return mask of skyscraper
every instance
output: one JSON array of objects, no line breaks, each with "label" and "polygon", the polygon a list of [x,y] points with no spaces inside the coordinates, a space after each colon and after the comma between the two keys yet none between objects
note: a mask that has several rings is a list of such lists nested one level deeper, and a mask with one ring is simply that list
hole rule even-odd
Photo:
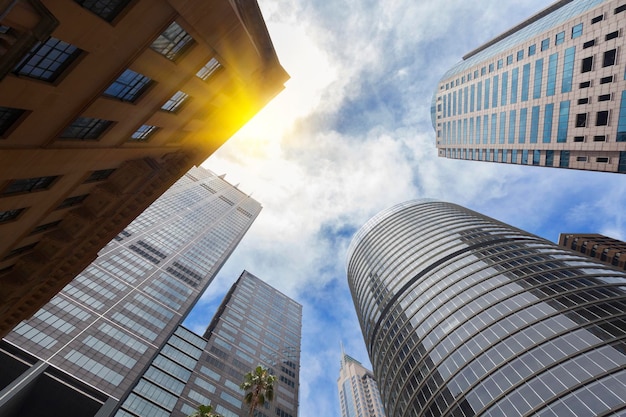
[{"label": "skyscraper", "polygon": [[615,239],[599,234],[562,233],[559,237],[559,245],[568,248],[595,258],[603,262],[614,266],[621,269],[626,269],[626,242]]},{"label": "skyscraper", "polygon": [[626,54],[619,53],[625,46],[624,23],[626,16],[626,5],[623,0],[560,0],[492,40],[468,53],[441,78],[433,97],[431,115],[439,156],[458,159],[626,173]]},{"label": "skyscraper", "polygon": [[297,417],[298,399],[302,309],[301,305],[245,270],[228,292],[202,338],[181,326],[164,346],[124,402],[116,417],[187,417],[200,405],[211,404],[217,412],[226,417],[236,417],[249,415],[249,407],[242,401],[243,393],[239,388],[244,374],[251,371],[258,365],[266,367],[277,376],[274,386],[274,400],[256,412],[255,417]]},{"label": "skyscraper", "polygon": [[282,89],[288,77],[278,60],[256,0],[222,0],[200,1],[170,0],[52,0],[0,1],[0,338],[40,308],[96,258],[97,252],[194,165],[199,165]]},{"label": "skyscraper", "polygon": [[[18,410],[36,402],[38,392],[23,381],[37,382],[35,376],[44,369],[60,374],[65,385],[74,385],[73,378],[110,398],[109,404],[115,404],[129,389],[184,318],[232,252],[261,210],[260,204],[216,175],[200,167],[190,171],[106,246],[100,252],[98,258],[30,319],[17,326],[2,342],[3,360],[9,370],[1,388],[7,388],[0,397],[15,401]],[[29,415],[25,410],[20,415]]]},{"label": "skyscraper", "polygon": [[367,369],[359,362],[355,359],[344,353],[342,347],[342,353],[340,375],[337,381],[342,417],[385,417],[377,384],[371,371]]},{"label": "skyscraper", "polygon": [[454,204],[429,200],[417,200],[394,206],[376,215],[357,232],[348,250],[347,269],[349,284],[384,406],[388,417],[421,416],[626,416],[626,273],[566,249],[546,240]]}]

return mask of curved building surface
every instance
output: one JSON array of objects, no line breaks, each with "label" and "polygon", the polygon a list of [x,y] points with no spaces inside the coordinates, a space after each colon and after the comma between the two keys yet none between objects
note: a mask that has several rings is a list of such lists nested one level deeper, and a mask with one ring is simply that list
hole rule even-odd
[{"label": "curved building surface", "polygon": [[454,204],[429,200],[417,200],[395,206],[376,215],[355,235],[348,251],[347,268],[348,280],[364,337],[388,417],[443,416],[626,416],[626,274],[541,238]]}]

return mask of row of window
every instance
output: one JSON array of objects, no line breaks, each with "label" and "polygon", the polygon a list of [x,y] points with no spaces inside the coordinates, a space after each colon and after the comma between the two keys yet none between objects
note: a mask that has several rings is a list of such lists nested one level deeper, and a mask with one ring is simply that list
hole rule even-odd
[{"label": "row of window", "polygon": [[[545,153],[545,166],[550,167],[554,166],[554,150],[526,150],[488,149],[461,149],[447,148],[445,154],[447,158],[507,163],[540,165],[541,156],[541,152]],[[575,162],[592,162],[606,164],[611,163],[611,158],[600,156],[599,157],[577,156]],[[564,150],[560,152],[560,158],[559,167],[564,168],[569,168],[569,162],[570,152]],[[620,162],[626,157],[622,156],[625,152],[620,152]],[[532,157],[529,161],[529,156]],[[519,158],[521,155],[521,162]]]}]

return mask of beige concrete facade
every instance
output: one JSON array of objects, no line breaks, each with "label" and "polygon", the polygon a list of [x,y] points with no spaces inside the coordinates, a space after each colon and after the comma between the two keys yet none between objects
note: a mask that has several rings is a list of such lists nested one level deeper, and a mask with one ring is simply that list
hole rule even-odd
[{"label": "beige concrete facade", "polygon": [[[192,166],[200,164],[282,89],[288,76],[278,61],[256,1],[110,0],[102,3],[64,0],[34,1],[0,1],[0,97],[0,337],[37,310],[96,257],[97,252]],[[95,3],[109,7],[97,9]]]},{"label": "beige concrete facade", "polygon": [[559,245],[587,255],[595,258],[609,265],[613,265],[617,268],[622,270],[626,269],[626,242],[615,239],[599,234],[563,233],[559,236]]},{"label": "beige concrete facade", "polygon": [[438,156],[459,159],[534,165],[609,172],[626,173],[626,4],[623,0],[564,0],[556,3],[490,42],[469,53],[442,78],[433,97],[432,119],[436,134]]}]

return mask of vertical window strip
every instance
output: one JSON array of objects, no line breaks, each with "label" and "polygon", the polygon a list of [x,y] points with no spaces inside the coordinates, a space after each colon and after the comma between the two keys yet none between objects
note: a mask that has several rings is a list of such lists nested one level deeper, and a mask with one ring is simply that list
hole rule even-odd
[{"label": "vertical window strip", "polygon": [[530,63],[528,63],[523,66],[522,83],[521,101],[523,102],[528,101],[529,95],[530,70]]},{"label": "vertical window strip", "polygon": [[546,96],[553,96],[555,93],[557,72],[558,60],[558,53],[553,53],[549,58],[548,73],[546,91]]},{"label": "vertical window strip", "polygon": [[554,151],[552,150],[546,150],[546,157],[545,166],[550,167],[554,166],[553,165],[554,157]]},{"label": "vertical window strip", "polygon": [[509,132],[508,143],[510,144],[514,144],[515,142],[516,117],[516,110],[510,110],[509,117]]},{"label": "vertical window strip", "polygon": [[527,116],[527,108],[521,108],[520,111],[519,132],[518,143],[522,144],[525,143],[526,134]]},{"label": "vertical window strip", "polygon": [[476,117],[476,134],[475,136],[476,144],[480,144],[480,140],[481,124],[481,116],[477,116],[479,117]]},{"label": "vertical window strip", "polygon": [[490,143],[495,145],[496,141],[496,137],[497,129],[496,131],[497,123],[497,115],[498,114],[494,113],[491,116],[491,130]]},{"label": "vertical window strip", "polygon": [[508,72],[504,72],[502,75],[502,79],[500,104],[503,106],[507,104],[508,81]]},{"label": "vertical window strip", "polygon": [[565,50],[563,67],[562,74],[562,80],[561,93],[572,92],[573,76],[574,72],[575,52],[575,47],[570,47]]},{"label": "vertical window strip", "polygon": [[537,143],[539,127],[539,120],[540,106],[533,106],[531,110],[531,127],[530,132],[529,143]]},{"label": "vertical window strip", "polygon": [[545,104],[544,117],[543,135],[542,142],[545,143],[550,143],[552,134],[553,116],[554,103]]},{"label": "vertical window strip", "polygon": [[492,108],[493,108],[497,107],[498,99],[499,75],[495,75],[493,78],[493,82],[492,85],[493,89],[492,100]]},{"label": "vertical window strip", "polygon": [[489,109],[490,89],[490,80],[489,78],[485,80],[484,102],[484,108],[485,110]]},{"label": "vertical window strip", "polygon": [[536,60],[535,67],[534,75],[533,92],[533,99],[537,99],[541,97],[542,82],[543,68],[543,58]]},{"label": "vertical window strip", "polygon": [[469,120],[469,144],[473,144],[474,132],[474,119],[472,116]]},{"label": "vertical window strip", "polygon": [[468,128],[468,121],[466,117],[463,121],[463,144],[467,144],[468,136],[467,130]]},{"label": "vertical window strip", "polygon": [[518,82],[519,68],[516,68],[511,71],[511,99],[510,103],[513,104],[517,103],[518,89]]},{"label": "vertical window strip", "polygon": [[489,120],[488,115],[484,115],[483,118],[483,144],[487,144],[488,142],[488,138]]},{"label": "vertical window strip", "polygon": [[463,106],[463,114],[467,114],[468,112],[468,98],[469,100],[468,91],[470,89],[466,86],[464,89],[464,93],[463,97],[464,101]]},{"label": "vertical window strip", "polygon": [[475,86],[473,83],[470,88],[470,107],[469,111],[474,113],[475,92]]},{"label": "vertical window strip", "polygon": [[626,90],[622,91],[620,107],[616,139],[617,142],[626,142]]},{"label": "vertical window strip", "polygon": [[477,102],[476,100],[477,111],[481,111],[482,107],[482,81],[479,81],[477,85]]},{"label": "vertical window strip", "polygon": [[570,104],[570,100],[560,102],[559,111],[559,115],[557,131],[557,143],[566,143],[567,139],[569,118]]},{"label": "vertical window strip", "polygon": [[500,123],[499,141],[500,145],[505,143],[506,131],[506,112],[501,112],[500,115],[500,119],[499,123]]}]

